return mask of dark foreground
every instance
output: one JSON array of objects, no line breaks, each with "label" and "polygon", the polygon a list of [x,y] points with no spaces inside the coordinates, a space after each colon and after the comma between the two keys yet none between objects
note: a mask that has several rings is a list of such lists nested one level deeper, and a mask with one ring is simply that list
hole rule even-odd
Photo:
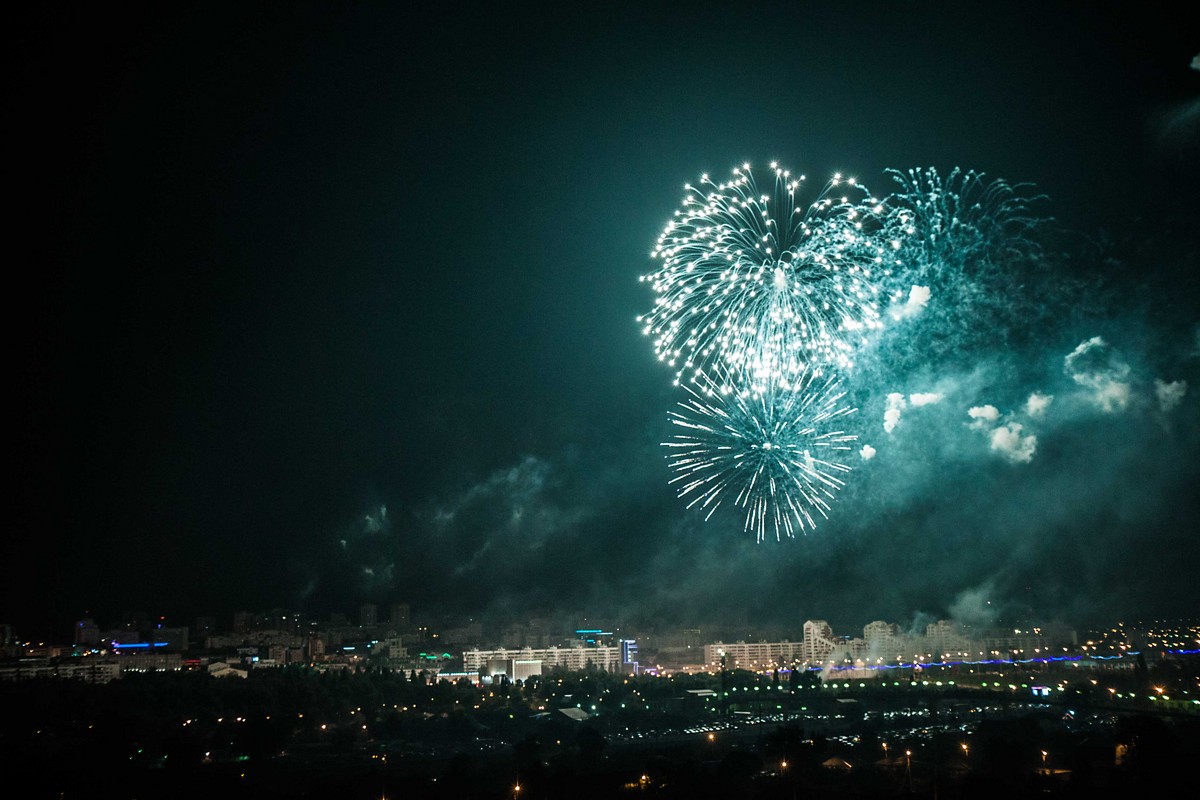
[{"label": "dark foreground", "polygon": [[[905,795],[935,798],[1103,797],[1164,795],[1191,784],[1200,756],[1200,716],[1164,712],[1150,703],[1122,707],[1069,688],[1044,702],[1012,693],[902,684],[860,688],[785,687],[753,675],[730,676],[731,701],[696,701],[689,692],[713,679],[634,679],[592,674],[550,676],[536,685],[493,688],[405,681],[379,675],[337,677],[280,673],[244,681],[214,680],[205,675],[145,675],[98,687],[59,681],[30,681],[0,686],[0,773],[8,786],[32,785],[21,797],[76,798],[612,798],[867,798]],[[574,720],[562,709],[592,709],[589,719]]]}]

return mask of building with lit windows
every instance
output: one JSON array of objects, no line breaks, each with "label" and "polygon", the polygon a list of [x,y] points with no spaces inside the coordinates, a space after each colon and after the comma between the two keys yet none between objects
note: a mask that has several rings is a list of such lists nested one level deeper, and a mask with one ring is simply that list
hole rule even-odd
[{"label": "building with lit windows", "polygon": [[623,646],[572,646],[570,647],[528,648],[513,649],[505,648],[482,650],[475,648],[463,652],[463,669],[467,672],[479,672],[493,660],[504,659],[523,662],[541,662],[541,670],[557,667],[569,670],[584,670],[590,665],[607,672],[618,673],[622,671]]},{"label": "building with lit windows", "polygon": [[804,647],[802,660],[812,663],[824,661],[831,655],[839,643],[835,636],[829,623],[824,620],[809,620],[804,623],[803,629],[804,635]]},{"label": "building with lit windows", "polygon": [[783,641],[779,642],[728,643],[718,642],[704,646],[705,663],[709,668],[714,670],[722,668],[758,670],[771,668],[803,660],[804,642]]}]

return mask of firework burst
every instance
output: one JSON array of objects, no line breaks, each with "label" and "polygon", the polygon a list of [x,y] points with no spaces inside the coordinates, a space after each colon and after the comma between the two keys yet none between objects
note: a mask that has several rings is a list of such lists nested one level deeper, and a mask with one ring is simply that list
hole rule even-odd
[{"label": "firework burst", "polygon": [[899,188],[886,199],[888,226],[902,250],[901,262],[907,269],[895,271],[897,277],[921,281],[949,272],[952,276],[964,271],[979,272],[990,266],[1019,259],[1028,260],[1037,255],[1038,247],[1033,234],[1050,220],[1034,211],[1032,206],[1045,197],[1029,194],[1030,184],[1011,184],[1001,179],[986,180],[983,173],[956,168],[943,177],[936,168],[887,171]]},{"label": "firework burst", "polygon": [[849,367],[853,351],[868,331],[880,325],[876,277],[891,269],[896,246],[888,239],[878,217],[885,208],[854,180],[835,176],[815,200],[804,206],[796,201],[806,178],[772,164],[774,188],[761,193],[747,164],[733,170],[730,179],[720,184],[703,175],[698,186],[687,186],[683,203],[659,238],[652,257],[662,261],[660,268],[641,278],[651,284],[656,296],[653,310],[639,318],[645,334],[653,338],[658,358],[675,368],[677,384],[687,374],[739,375],[747,385],[721,385],[722,390],[752,388],[761,394],[768,384],[786,390],[814,368],[826,365]]},{"label": "firework burst", "polygon": [[1062,281],[1053,275],[1053,258],[1042,246],[1046,234],[1053,233],[1052,218],[1040,212],[1044,198],[1029,185],[990,178],[979,172],[955,169],[945,174],[931,167],[888,171],[897,190],[883,201],[885,225],[898,250],[893,270],[879,281],[881,301],[886,302],[886,330],[857,352],[855,374],[893,377],[973,352],[973,345],[1003,347],[1041,331],[1073,311],[1061,303],[1064,292],[1049,289]]},{"label": "firework burst", "polygon": [[850,467],[840,461],[857,437],[840,429],[841,422],[855,410],[842,404],[845,395],[836,379],[808,370],[785,389],[769,384],[763,392],[750,387],[730,388],[741,383],[726,374],[714,380],[704,373],[684,389],[691,395],[669,414],[670,421],[681,430],[663,445],[671,450],[666,458],[676,475],[671,481],[681,498],[689,499],[688,506],[706,510],[706,521],[727,498],[745,513],[744,530],[753,530],[761,543],[772,531],[777,539],[815,528],[817,517],[825,519]]}]

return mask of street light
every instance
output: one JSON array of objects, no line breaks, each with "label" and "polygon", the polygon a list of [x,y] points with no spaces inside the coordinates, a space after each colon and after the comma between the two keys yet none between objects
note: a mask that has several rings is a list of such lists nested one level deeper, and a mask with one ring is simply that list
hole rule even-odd
[{"label": "street light", "polygon": [[1042,762],[1042,770],[1044,774],[1047,772],[1046,761],[1048,754],[1047,750],[1041,750]]}]

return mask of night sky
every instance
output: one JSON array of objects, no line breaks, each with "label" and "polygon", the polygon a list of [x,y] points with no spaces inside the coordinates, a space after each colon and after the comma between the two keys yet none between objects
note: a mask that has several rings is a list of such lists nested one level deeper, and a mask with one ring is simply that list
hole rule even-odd
[{"label": "night sky", "polygon": [[[575,613],[637,621],[860,625],[872,619],[1021,617],[1078,621],[1194,614],[1200,607],[1200,545],[1194,499],[1200,489],[1200,289],[1197,284],[1200,157],[1200,36],[1164,5],[930,4],[602,4],[538,11],[444,3],[413,11],[402,4],[207,8],[54,7],[8,20],[4,72],[11,388],[16,400],[0,618],[25,634],[66,638],[70,622],[88,613],[104,623],[138,609],[187,623],[196,615],[286,606],[318,615],[404,600],[429,617]],[[886,195],[886,168],[961,167],[1036,186],[1053,264],[987,292],[1001,322],[960,314],[952,285],[851,376],[863,441],[875,448],[815,534],[757,545],[736,514],[705,521],[675,498],[661,447],[678,391],[635,320],[654,300],[644,282],[653,245],[689,180],[775,159],[818,180],[841,170]],[[909,398],[899,424],[884,430],[887,394]],[[983,425],[1021,424],[1007,452]],[[1044,411],[1029,410],[1031,393],[1055,398]]]}]

